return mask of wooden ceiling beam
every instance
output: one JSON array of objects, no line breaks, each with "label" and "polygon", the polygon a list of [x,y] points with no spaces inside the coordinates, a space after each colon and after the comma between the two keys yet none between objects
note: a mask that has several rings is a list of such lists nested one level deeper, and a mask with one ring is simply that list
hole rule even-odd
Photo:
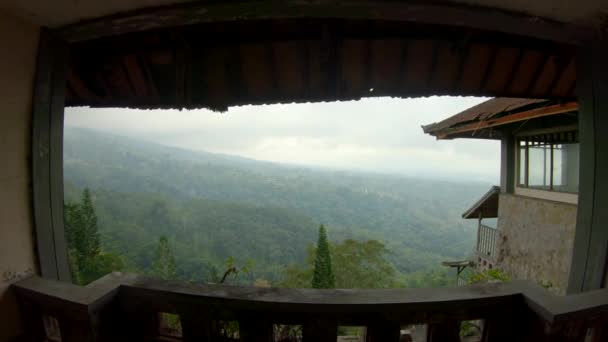
[{"label": "wooden ceiling beam", "polygon": [[465,41],[459,52],[459,61],[457,69],[457,73],[452,84],[451,88],[453,91],[457,89],[461,82],[464,75],[465,68],[470,52],[470,46],[468,40]]},{"label": "wooden ceiling beam", "polygon": [[557,71],[546,93],[550,96],[552,96],[555,90],[555,89],[564,75],[565,71],[570,65],[571,64],[574,57],[569,58],[571,59],[565,60],[559,60]]},{"label": "wooden ceiling beam", "polygon": [[538,79],[541,75],[544,70],[546,65],[549,61],[551,57],[551,55],[547,54],[545,56],[538,65],[535,71],[534,72],[532,77],[525,92],[527,94],[531,94],[531,93],[534,89],[538,81]]},{"label": "wooden ceiling beam", "polygon": [[361,89],[362,95],[372,91],[370,90],[374,87],[372,81],[373,68],[372,61],[372,57],[373,52],[372,43],[370,40],[366,40],[364,44],[364,54],[365,52],[364,59],[364,82],[363,89]]},{"label": "wooden ceiling beam", "polygon": [[429,69],[428,76],[424,85],[425,89],[431,89],[431,85],[435,75],[435,73],[437,69],[438,58],[440,53],[440,50],[445,46],[439,42],[433,42],[432,48],[431,63]]},{"label": "wooden ceiling beam", "polygon": [[483,92],[488,82],[494,68],[496,61],[498,53],[498,49],[497,47],[493,47],[490,55],[482,78],[479,85],[478,90],[479,92]]},{"label": "wooden ceiling beam", "polygon": [[403,40],[401,46],[401,61],[399,65],[398,74],[396,78],[396,83],[394,88],[399,90],[399,94],[403,90],[405,85],[405,81],[407,77],[407,67],[409,59],[410,51],[410,46],[409,48],[410,42],[407,40]]},{"label": "wooden ceiling beam", "polygon": [[148,58],[141,56],[139,59],[142,69],[147,80],[148,89],[150,93],[150,94],[153,98],[158,100],[160,98],[160,94],[157,86],[151,71],[150,69],[149,62]]},{"label": "wooden ceiling beam", "polygon": [[310,47],[308,43],[300,44],[300,58],[302,62],[301,67],[301,76],[303,81],[304,89],[304,94],[307,98],[311,96],[311,66]]},{"label": "wooden ceiling beam", "polygon": [[75,96],[81,99],[86,99],[93,102],[97,103],[102,102],[102,98],[89,89],[89,88],[85,83],[74,70],[68,68],[67,75],[67,82],[73,91]]},{"label": "wooden ceiling beam", "polygon": [[[229,84],[230,97],[238,99],[235,101],[241,103],[247,96],[249,92],[247,88],[247,84],[244,81],[242,66],[242,58],[240,48],[238,46],[229,48],[227,54],[224,66],[225,66],[226,70],[225,72],[227,76]],[[276,71],[273,71],[273,77],[276,78]]]},{"label": "wooden ceiling beam", "polygon": [[145,98],[149,96],[149,93],[144,73],[139,65],[137,55],[127,55],[122,58],[122,62],[126,71],[127,77],[132,88],[136,96],[141,98]]},{"label": "wooden ceiling beam", "polygon": [[520,67],[524,57],[526,51],[524,49],[520,49],[515,62],[512,69],[511,70],[508,80],[505,84],[504,88],[503,89],[503,93],[508,93],[508,92],[512,86],[518,73],[517,73]]},{"label": "wooden ceiling beam", "polygon": [[578,45],[593,33],[593,29],[573,24],[565,24],[537,17],[490,8],[453,4],[442,2],[399,2],[384,0],[339,3],[334,1],[306,2],[297,0],[271,1],[253,0],[255,1],[200,1],[138,10],[85,21],[58,28],[54,31],[69,42],[82,41],[103,37],[203,23],[274,19],[314,18],[394,21],[470,28],[536,38],[561,43]]},{"label": "wooden ceiling beam", "polygon": [[265,44],[266,57],[266,61],[267,59],[272,94],[280,94],[280,89],[277,75],[277,71],[275,54],[274,48],[272,44]]},{"label": "wooden ceiling beam", "polygon": [[341,67],[340,58],[342,45],[341,40],[337,35],[336,30],[336,25],[326,25],[322,33],[320,56],[320,65],[322,73],[325,77],[323,90],[324,88],[325,95],[330,96],[338,100],[341,98],[341,86],[340,82],[341,78]]}]

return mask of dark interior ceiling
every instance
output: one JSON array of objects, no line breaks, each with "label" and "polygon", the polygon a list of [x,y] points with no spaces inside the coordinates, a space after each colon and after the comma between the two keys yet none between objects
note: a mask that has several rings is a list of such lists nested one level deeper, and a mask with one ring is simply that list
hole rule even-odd
[{"label": "dark interior ceiling", "polygon": [[373,96],[410,97],[436,95],[500,96],[557,99],[573,99],[575,85],[574,46],[479,30],[396,21],[297,18],[206,23],[109,37],[71,44],[66,96],[67,106],[158,108],[207,108],[222,111],[234,105],[349,100]]}]

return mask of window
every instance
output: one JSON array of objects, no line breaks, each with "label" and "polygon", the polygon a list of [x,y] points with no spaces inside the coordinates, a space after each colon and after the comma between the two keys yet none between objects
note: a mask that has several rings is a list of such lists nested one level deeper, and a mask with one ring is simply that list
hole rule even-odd
[{"label": "window", "polygon": [[518,152],[518,186],[535,189],[553,191],[574,193],[578,193],[579,163],[579,145],[577,139],[576,132],[562,132],[547,135],[522,137],[519,141]]}]

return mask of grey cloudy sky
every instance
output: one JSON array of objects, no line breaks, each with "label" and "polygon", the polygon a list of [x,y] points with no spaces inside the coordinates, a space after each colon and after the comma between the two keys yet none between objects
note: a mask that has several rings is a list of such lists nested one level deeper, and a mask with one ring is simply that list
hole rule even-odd
[{"label": "grey cloudy sky", "polygon": [[293,104],[235,107],[224,113],[216,113],[205,110],[193,110],[189,111],[71,108],[66,109],[66,125],[94,129],[146,140],[177,147],[243,156],[257,159],[287,163],[404,174],[431,178],[477,180],[494,183],[498,181],[500,148],[498,142],[466,139],[438,141],[422,132],[421,125],[439,121],[485,100],[481,98],[443,97],[410,99],[377,98],[346,102]]}]

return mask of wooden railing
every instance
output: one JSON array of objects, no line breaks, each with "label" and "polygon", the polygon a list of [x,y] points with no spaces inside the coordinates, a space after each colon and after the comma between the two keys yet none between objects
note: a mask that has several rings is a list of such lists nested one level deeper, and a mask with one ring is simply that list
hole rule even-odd
[{"label": "wooden railing", "polygon": [[[52,339],[68,342],[109,341],[222,341],[230,340],[251,341],[274,341],[273,325],[300,325],[304,341],[336,341],[338,326],[367,326],[366,342],[399,341],[401,327],[414,324],[426,324],[428,342],[459,341],[460,323],[466,320],[481,320],[483,324],[482,341],[605,341],[608,336],[608,290],[601,290],[565,297],[558,297],[526,282],[499,283],[435,289],[338,290],[285,289],[196,284],[178,281],[163,281],[125,274],[111,274],[85,287],[34,277],[20,281],[13,286],[19,302],[26,334],[23,341],[40,341]],[[161,312],[179,316],[179,328],[167,337],[159,325]],[[232,335],[233,339],[221,338],[221,327],[232,321],[238,322],[238,333]],[[48,321],[54,321],[59,328],[54,337],[48,336]]]},{"label": "wooden railing", "polygon": [[496,251],[498,240],[498,230],[494,228],[484,225],[480,223],[478,229],[478,233],[477,254],[480,256],[490,260],[495,260],[496,256]]}]

